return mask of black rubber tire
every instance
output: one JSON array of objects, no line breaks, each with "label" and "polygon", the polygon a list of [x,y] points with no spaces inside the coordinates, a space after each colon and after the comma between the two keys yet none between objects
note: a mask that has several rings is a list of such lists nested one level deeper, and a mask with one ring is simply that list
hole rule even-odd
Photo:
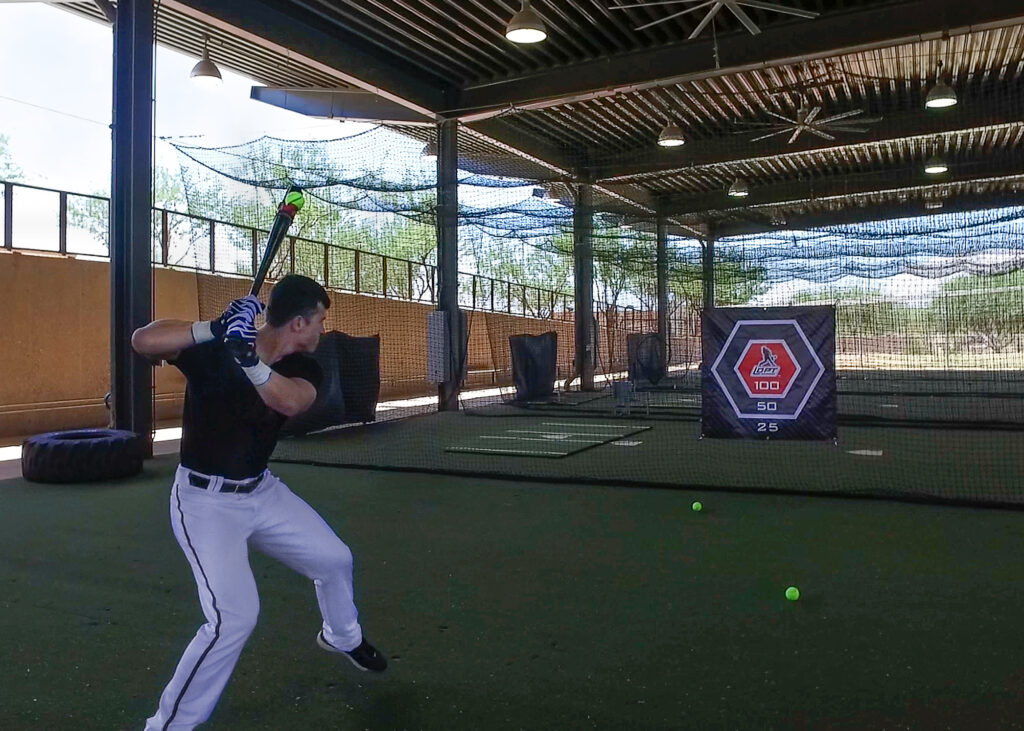
[{"label": "black rubber tire", "polygon": [[107,429],[84,429],[78,430],[50,432],[30,437],[23,442],[21,459],[22,475],[27,480],[46,483],[74,483],[123,478],[137,474],[141,471],[144,457],[143,441],[140,436],[130,431]]}]

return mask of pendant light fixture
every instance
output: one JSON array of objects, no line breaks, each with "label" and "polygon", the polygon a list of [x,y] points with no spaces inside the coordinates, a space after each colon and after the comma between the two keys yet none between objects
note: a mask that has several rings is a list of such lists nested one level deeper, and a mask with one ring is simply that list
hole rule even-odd
[{"label": "pendant light fixture", "polygon": [[505,36],[509,41],[520,44],[531,44],[540,42],[546,39],[547,35],[543,21],[539,14],[531,7],[530,0],[523,0],[521,10],[515,14],[507,24]]},{"label": "pendant light fixture", "polygon": [[728,196],[736,198],[746,198],[749,194],[749,187],[745,180],[738,178],[733,181],[728,190]]},{"label": "pendant light fixture", "polygon": [[924,172],[930,175],[936,175],[946,173],[949,169],[947,164],[941,156],[936,153],[929,158],[925,163]]},{"label": "pendant light fixture", "polygon": [[195,84],[203,88],[218,88],[223,82],[222,76],[216,64],[210,59],[208,49],[209,36],[204,35],[203,51],[201,59],[191,70],[190,77]]},{"label": "pendant light fixture", "polygon": [[686,141],[682,131],[677,125],[669,122],[664,128],[660,134],[658,140],[658,144],[663,147],[676,147],[684,145]]},{"label": "pendant light fixture", "polygon": [[955,91],[949,86],[942,74],[942,61],[938,61],[938,69],[936,75],[936,82],[929,90],[926,96],[925,107],[929,109],[947,108],[956,105],[958,101]]}]

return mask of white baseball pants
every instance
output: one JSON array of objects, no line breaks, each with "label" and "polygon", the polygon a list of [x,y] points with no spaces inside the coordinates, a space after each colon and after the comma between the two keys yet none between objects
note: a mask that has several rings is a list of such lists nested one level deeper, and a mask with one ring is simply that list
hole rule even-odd
[{"label": "white baseball pants", "polygon": [[[323,634],[329,643],[344,650],[357,647],[363,638],[353,600],[352,553],[320,516],[268,470],[251,493],[225,493],[189,485],[188,470],[179,465],[171,492],[170,509],[173,532],[191,567],[206,620],[189,643],[159,701],[158,709],[145,726],[146,731],[189,731],[209,717],[234,668],[243,647],[257,621],[259,602],[255,580],[247,558],[249,545],[313,580],[323,622]],[[223,479],[214,475],[210,486],[219,489]]]}]

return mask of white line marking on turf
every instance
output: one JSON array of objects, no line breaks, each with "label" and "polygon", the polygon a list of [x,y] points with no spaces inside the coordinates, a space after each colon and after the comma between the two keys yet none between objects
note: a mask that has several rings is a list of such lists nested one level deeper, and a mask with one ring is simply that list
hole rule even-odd
[{"label": "white line marking on turf", "polygon": [[884,403],[879,406],[882,408],[899,408],[899,404],[894,404]]},{"label": "white line marking on turf", "polygon": [[601,437],[605,439],[614,438],[618,435],[611,434],[576,432],[558,433],[554,434],[549,431],[523,430],[514,430],[508,429],[508,433],[542,434],[551,439],[559,439],[577,436],[592,436]]},{"label": "white line marking on turf", "polygon": [[599,424],[563,423],[541,422],[545,426],[565,426],[577,428],[594,428],[625,429],[629,430],[634,429],[650,429],[650,426],[617,424],[613,425]]},{"label": "white line marking on turf", "polygon": [[616,446],[633,447],[643,443],[640,441],[629,441],[622,440],[616,441],[611,443]]},{"label": "white line marking on turf", "polygon": [[[484,439],[505,440],[528,441],[540,441],[545,442],[551,440],[544,438],[518,437],[510,436],[500,436],[482,435],[478,438]],[[604,443],[605,440],[569,439],[561,439],[557,441],[566,442],[589,443],[598,444]]]},{"label": "white line marking on turf", "polygon": [[570,453],[564,452],[559,452],[539,450],[525,450],[503,449],[491,449],[479,447],[447,447],[448,451],[484,452],[525,454],[529,455],[536,454],[543,454],[565,456]]},{"label": "white line marking on turf", "polygon": [[561,438],[566,438],[575,434],[573,432],[561,433],[553,433],[549,431],[529,430],[516,430],[510,429],[505,431],[509,433],[536,434],[540,434],[552,439]]},{"label": "white line marking on turf", "polygon": [[883,455],[883,450],[875,450],[864,449],[860,450],[848,450],[848,453],[855,455],[864,456],[873,456],[877,457]]}]

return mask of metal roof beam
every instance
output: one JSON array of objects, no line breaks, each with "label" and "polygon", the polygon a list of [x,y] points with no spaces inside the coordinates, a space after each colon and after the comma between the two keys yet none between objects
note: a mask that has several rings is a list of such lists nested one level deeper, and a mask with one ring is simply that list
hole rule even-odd
[{"label": "metal roof beam", "polygon": [[[574,180],[578,177],[576,172],[584,159],[573,151],[563,148],[535,135],[529,134],[501,119],[495,118],[468,125],[472,130],[486,137],[545,162],[557,170],[552,170],[552,178],[568,178]],[[569,176],[563,175],[570,172]]]},{"label": "metal roof beam", "polygon": [[340,80],[378,94],[422,114],[431,115],[448,106],[455,90],[447,82],[396,56],[382,52],[357,34],[301,0],[271,4],[254,0],[239,2],[232,0],[163,0],[162,6],[170,7],[250,41],[288,55],[300,56],[337,75]]},{"label": "metal roof beam", "polygon": [[1024,170],[1024,154],[1004,154],[997,158],[978,158],[958,159],[950,164],[950,172],[940,175],[929,175],[923,172],[923,162],[915,161],[912,166],[879,170],[861,174],[822,176],[796,181],[750,187],[749,196],[743,199],[743,205],[736,205],[736,199],[730,199],[724,189],[697,194],[672,195],[665,198],[665,213],[674,216],[712,212],[726,213],[763,206],[898,190],[903,189],[1020,176]]},{"label": "metal roof beam", "polygon": [[978,195],[961,195],[944,198],[942,208],[935,210],[925,209],[923,201],[917,200],[900,203],[886,203],[840,211],[788,216],[784,224],[772,225],[767,222],[757,220],[719,223],[716,230],[721,237],[751,235],[775,231],[802,230],[832,226],[926,216],[949,213],[1010,207],[1024,205],[1024,192],[1006,192]]},{"label": "metal roof beam", "polygon": [[[854,148],[915,137],[955,133],[1019,122],[1024,111],[1024,81],[1019,80],[1000,86],[993,83],[967,97],[962,94],[959,105],[949,109],[935,110],[918,109],[886,115],[881,122],[866,126],[869,131],[853,138],[843,133],[837,133],[838,140],[828,141],[806,134],[795,144],[787,144],[787,136],[754,142],[749,139],[765,132],[750,131],[742,135],[695,140],[680,148],[657,148],[653,145],[595,163],[587,172],[596,180],[620,180],[632,177],[667,173],[701,166],[761,159],[774,159],[791,154],[834,151],[842,155]],[[851,118],[850,125],[856,125],[856,118]]]},{"label": "metal roof beam", "polygon": [[93,0],[93,4],[99,9],[110,24],[114,24],[116,20],[116,9],[109,0]]},{"label": "metal roof beam", "polygon": [[461,91],[455,104],[443,113],[448,116],[456,116],[467,122],[515,109],[538,109],[694,80],[890,46],[1019,23],[1024,15],[1020,0],[987,0],[973,3],[960,0],[909,0],[897,3],[871,6],[860,10],[826,15],[814,20],[802,20],[770,26],[754,37],[742,30],[717,38],[717,55],[714,41],[709,37],[574,64],[522,76],[468,86]]},{"label": "metal roof beam", "polygon": [[312,117],[354,121],[434,124],[431,119],[404,106],[368,91],[358,90],[313,89],[252,86],[250,97],[255,100]]}]

